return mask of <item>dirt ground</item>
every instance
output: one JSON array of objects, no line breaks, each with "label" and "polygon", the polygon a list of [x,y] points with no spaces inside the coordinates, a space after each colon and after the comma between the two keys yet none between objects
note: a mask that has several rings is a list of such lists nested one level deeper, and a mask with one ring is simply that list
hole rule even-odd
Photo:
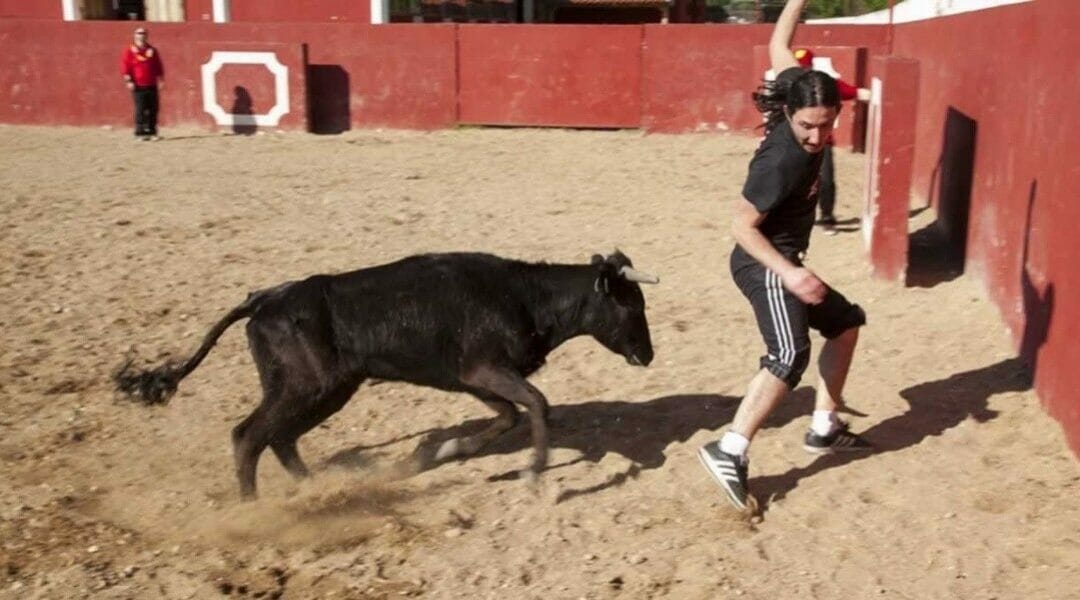
[{"label": "dirt ground", "polygon": [[[547,130],[356,131],[337,136],[275,134],[241,137],[177,130],[158,143],[135,143],[121,130],[0,127],[0,328],[0,597],[9,598],[633,598],[1080,599],[1080,470],[1056,423],[1045,415],[1010,347],[1006,330],[972,277],[949,277],[911,288],[869,279],[857,226],[864,157],[838,152],[839,214],[846,230],[831,238],[814,233],[809,265],[870,315],[847,392],[854,427],[879,446],[879,452],[857,458],[813,458],[800,449],[811,405],[813,369],[752,445],[751,485],[764,510],[755,520],[730,508],[697,460],[696,448],[722,433],[762,352],[751,312],[727,274],[729,216],[756,141],[748,137]],[[527,431],[520,426],[476,457],[417,471],[415,455],[491,416],[472,398],[396,383],[364,386],[345,409],[300,441],[315,478],[296,484],[268,451],[260,464],[260,500],[241,504],[233,474],[229,432],[258,402],[258,384],[241,325],[234,326],[168,405],[148,408],[115,395],[109,376],[129,352],[145,363],[190,354],[207,329],[250,291],[313,273],[344,271],[426,251],[479,250],[532,261],[579,262],[617,247],[663,282],[645,289],[657,360],[647,369],[635,368],[587,338],[571,339],[532,380],[552,402],[552,464],[536,490],[508,476],[530,460]],[[933,219],[928,211],[914,218],[913,230]]]}]

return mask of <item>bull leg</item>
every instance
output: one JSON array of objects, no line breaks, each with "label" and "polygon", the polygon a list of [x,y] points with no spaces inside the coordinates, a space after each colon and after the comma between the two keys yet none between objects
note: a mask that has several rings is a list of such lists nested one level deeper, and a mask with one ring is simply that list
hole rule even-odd
[{"label": "bull leg", "polygon": [[[275,433],[270,445],[275,454],[285,469],[295,478],[300,479],[310,477],[310,472],[300,456],[296,444],[299,438],[337,412],[347,403],[360,384],[359,382],[350,382],[318,395],[302,414],[283,416],[280,421],[285,427]],[[301,406],[300,402],[284,402],[279,405],[295,407]]]},{"label": "bull leg", "polygon": [[548,435],[546,420],[548,411],[548,403],[543,394],[517,373],[508,369],[484,365],[472,370],[461,379],[469,386],[483,391],[485,396],[494,395],[524,406],[529,413],[534,451],[534,457],[529,476],[535,477],[547,467]]},{"label": "bull leg", "polygon": [[232,432],[237,473],[243,498],[249,499],[255,496],[257,462],[262,451],[269,445],[286,470],[296,478],[308,477],[310,472],[300,457],[296,444],[298,438],[340,409],[356,390],[363,378],[357,373],[342,379],[337,369],[331,343],[321,330],[308,328],[288,319],[272,317],[270,321],[250,320],[247,329],[250,348],[258,370],[264,394],[263,403]]},{"label": "bull leg", "polygon": [[310,476],[310,472],[300,456],[296,444],[296,438],[283,441],[277,440],[271,443],[271,448],[285,469],[296,479],[303,479]]},{"label": "bull leg", "polygon": [[476,396],[486,405],[497,413],[491,424],[479,433],[469,436],[448,440],[440,446],[435,456],[435,460],[439,461],[456,456],[464,456],[474,454],[486,445],[516,425],[518,416],[518,411],[512,402],[493,396],[484,397]]},{"label": "bull leg", "polygon": [[267,405],[264,401],[248,417],[233,429],[232,436],[236,474],[239,482],[241,499],[250,500],[256,498],[256,475],[257,465],[261,454],[268,444],[270,437],[269,425],[267,418]]}]

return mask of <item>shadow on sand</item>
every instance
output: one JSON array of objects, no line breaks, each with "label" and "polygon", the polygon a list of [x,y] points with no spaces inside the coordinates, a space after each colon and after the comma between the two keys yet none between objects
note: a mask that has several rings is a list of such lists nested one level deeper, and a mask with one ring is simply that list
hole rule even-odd
[{"label": "shadow on sand", "polygon": [[1024,391],[1030,388],[1030,379],[1023,363],[1019,359],[1011,358],[985,367],[955,374],[947,378],[915,385],[901,391],[900,395],[910,405],[906,412],[883,421],[860,433],[877,448],[875,452],[823,455],[806,467],[793,468],[784,473],[751,479],[751,486],[763,511],[770,502],[782,499],[805,479],[826,470],[912,447],[932,436],[938,436],[955,427],[969,417],[980,423],[991,421],[999,414],[988,408],[989,398],[999,393]]},{"label": "shadow on sand", "polygon": [[[598,463],[610,453],[618,454],[632,463],[623,471],[609,476],[606,481],[586,488],[566,490],[559,495],[559,501],[617,486],[637,477],[641,471],[659,468],[666,463],[665,449],[675,442],[684,442],[700,431],[717,431],[732,420],[740,398],[728,396],[688,394],[659,397],[645,402],[594,401],[573,405],[552,405],[549,417],[550,447],[576,450],[580,456],[568,462],[548,466],[548,472],[584,461]],[[367,450],[426,435],[413,454],[412,459],[425,471],[441,464],[434,460],[435,452],[444,441],[476,433],[490,422],[486,419],[472,419],[458,426],[419,432],[376,445],[358,446],[336,453],[325,462],[341,466],[362,467],[368,462],[364,457]],[[472,456],[453,460],[469,460],[475,457],[515,453],[532,447],[527,419],[524,415],[517,426]],[[812,408],[813,389],[806,387],[797,390],[771,414],[764,427],[781,427],[795,419],[807,416]],[[489,482],[517,478],[518,470],[488,476]]]}]

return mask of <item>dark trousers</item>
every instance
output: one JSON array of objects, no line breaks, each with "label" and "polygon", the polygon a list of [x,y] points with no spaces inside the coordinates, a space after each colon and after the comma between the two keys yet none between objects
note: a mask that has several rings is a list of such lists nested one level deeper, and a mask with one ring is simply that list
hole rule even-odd
[{"label": "dark trousers", "polygon": [[836,189],[834,173],[833,154],[833,146],[831,143],[826,145],[822,151],[823,155],[820,172],[818,198],[820,210],[820,214],[822,218],[834,218],[834,211],[836,195]]},{"label": "dark trousers", "polygon": [[152,86],[136,86],[133,91],[135,112],[134,116],[136,136],[152,136],[157,135],[157,119],[159,104],[157,85]]}]

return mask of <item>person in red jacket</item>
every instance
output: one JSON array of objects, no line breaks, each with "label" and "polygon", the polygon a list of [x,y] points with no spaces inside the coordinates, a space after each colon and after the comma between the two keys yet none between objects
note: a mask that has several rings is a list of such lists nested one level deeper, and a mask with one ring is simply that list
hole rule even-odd
[{"label": "person in red jacket", "polygon": [[121,72],[128,88],[133,94],[135,113],[135,137],[143,141],[160,139],[157,133],[157,119],[159,104],[159,91],[164,85],[164,70],[159,51],[148,43],[148,34],[145,28],[140,27],[134,31],[134,43],[125,49],[121,61]]},{"label": "person in red jacket", "polygon": [[[818,189],[820,217],[816,223],[829,235],[835,234],[836,219],[834,213],[836,193],[833,159],[833,140],[830,138],[824,150]],[[870,93],[868,89],[854,86],[841,79],[837,78],[836,83],[841,101],[853,100],[868,101]],[[797,48],[793,54],[800,67],[808,70],[813,68],[814,53],[809,48]]]}]

